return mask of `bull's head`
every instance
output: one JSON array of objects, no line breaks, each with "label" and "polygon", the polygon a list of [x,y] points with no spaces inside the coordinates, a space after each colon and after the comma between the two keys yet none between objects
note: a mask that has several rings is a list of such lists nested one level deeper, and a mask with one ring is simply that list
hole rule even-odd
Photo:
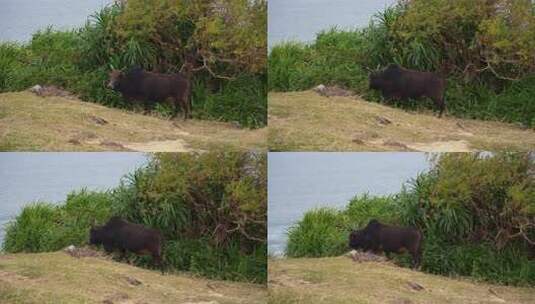
[{"label": "bull's head", "polygon": [[121,70],[117,70],[113,69],[109,74],[109,81],[107,85],[108,88],[112,89],[116,89],[118,84],[120,80],[123,76],[123,72]]},{"label": "bull's head", "polygon": [[369,71],[369,89],[372,89],[377,90],[381,88],[381,75],[380,66],[378,65],[375,70],[370,69],[366,69]]},{"label": "bull's head", "polygon": [[380,89],[380,77],[377,72],[376,72],[369,74],[369,89],[371,89],[375,90]]},{"label": "bull's head", "polygon": [[99,228],[95,228],[93,226],[90,230],[90,236],[89,243],[92,245],[97,245],[102,243],[101,236],[101,232]]},{"label": "bull's head", "polygon": [[362,248],[364,247],[365,239],[365,238],[364,234],[362,230],[354,230],[350,233],[349,240],[349,247],[353,249],[357,249]]}]

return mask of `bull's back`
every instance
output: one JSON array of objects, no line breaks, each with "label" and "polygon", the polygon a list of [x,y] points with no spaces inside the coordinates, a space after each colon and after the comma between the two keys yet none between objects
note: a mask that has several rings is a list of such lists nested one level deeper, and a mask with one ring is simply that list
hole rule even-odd
[{"label": "bull's back", "polygon": [[387,251],[399,252],[404,250],[411,251],[417,250],[420,245],[421,239],[421,233],[418,229],[414,228],[404,227],[388,226],[384,225],[380,232],[380,241],[384,250]]},{"label": "bull's back", "polygon": [[144,249],[153,249],[160,245],[161,239],[161,235],[159,231],[152,229],[146,228],[141,225],[129,223],[128,225],[124,225],[117,234],[117,237],[121,239],[119,241],[124,248],[133,251],[141,251]]}]

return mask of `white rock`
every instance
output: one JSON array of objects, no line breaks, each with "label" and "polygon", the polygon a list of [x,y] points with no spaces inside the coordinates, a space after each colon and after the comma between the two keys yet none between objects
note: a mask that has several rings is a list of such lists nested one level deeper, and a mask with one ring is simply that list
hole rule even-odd
[{"label": "white rock", "polygon": [[43,87],[42,89],[42,86],[38,85],[36,85],[30,88],[30,92],[36,93],[37,94],[42,91]]},{"label": "white rock", "polygon": [[326,87],[325,85],[321,84],[317,86],[314,89],[314,91],[318,92],[322,92],[325,91]]}]

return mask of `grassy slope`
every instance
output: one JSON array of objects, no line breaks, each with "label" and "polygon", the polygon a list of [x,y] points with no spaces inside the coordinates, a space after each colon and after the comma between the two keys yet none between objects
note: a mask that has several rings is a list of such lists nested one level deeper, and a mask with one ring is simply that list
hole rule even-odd
[{"label": "grassy slope", "polygon": [[[77,100],[60,97],[40,97],[28,92],[0,93],[0,150],[23,151],[35,150],[44,151],[92,151],[137,150],[149,152],[203,150],[219,147],[234,149],[266,149],[266,129],[253,130],[236,128],[233,124],[210,121],[189,120],[185,122],[179,119],[173,121],[102,106]],[[106,120],[107,124],[97,124],[98,118]]]},{"label": "grassy slope", "polygon": [[[333,258],[307,259],[306,258],[269,260],[269,303],[275,304],[306,303],[323,303],[327,304],[390,303],[395,304],[428,303],[535,303],[535,288],[522,288],[499,286],[475,282],[463,279],[455,279],[418,272],[384,263],[369,262],[357,263],[346,257],[337,257]],[[410,287],[409,282],[423,286],[423,290],[417,291]]]},{"label": "grassy slope", "polygon": [[[332,151],[442,151],[499,150],[504,149],[522,151],[535,148],[535,130],[523,130],[514,125],[496,122],[457,119],[452,117],[438,118],[431,113],[413,113],[354,98],[344,97],[322,97],[312,91],[285,93],[270,93],[268,98],[269,112],[269,123],[268,142],[271,150]],[[384,125],[378,122],[377,117],[387,118],[393,123]]]},{"label": "grassy slope", "polygon": [[[267,294],[266,289],[262,285],[210,280],[182,275],[168,275],[162,276],[158,271],[151,271],[112,261],[102,258],[91,257],[75,258],[63,252],[53,253],[0,255],[0,303],[7,304],[21,303],[30,304],[37,303],[41,304],[82,303],[135,304],[148,303],[209,303],[213,304],[242,303],[265,303]],[[139,285],[132,284],[132,279],[140,281]]]}]

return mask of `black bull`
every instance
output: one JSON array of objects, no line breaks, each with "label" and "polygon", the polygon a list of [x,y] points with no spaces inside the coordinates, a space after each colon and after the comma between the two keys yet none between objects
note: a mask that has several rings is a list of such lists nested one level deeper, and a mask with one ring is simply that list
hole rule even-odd
[{"label": "black bull", "polygon": [[402,253],[407,250],[411,254],[413,261],[413,268],[417,268],[420,264],[421,260],[422,243],[423,237],[421,231],[415,228],[391,226],[382,224],[375,220],[371,220],[364,229],[352,231],[349,238],[349,246],[354,249],[362,249],[365,251],[372,251],[375,253],[385,252],[386,253]]},{"label": "black bull", "polygon": [[174,112],[173,117],[177,115],[179,108],[182,108],[184,119],[191,118],[191,83],[187,69],[185,73],[169,74],[164,74],[145,71],[139,68],[135,68],[125,72],[114,70],[110,72],[110,79],[107,86],[112,89],[119,92],[129,101],[142,101],[145,108],[149,108],[150,102],[163,102],[168,99],[172,99],[174,107]]},{"label": "black bull", "polygon": [[444,97],[446,85],[445,79],[435,73],[429,72],[424,72],[406,69],[399,67],[398,65],[392,64],[382,71],[370,74],[369,83],[371,89],[380,90],[384,98],[391,99],[406,100],[410,98],[417,99],[415,98],[426,97],[432,99],[439,110],[439,117],[441,117],[445,109],[445,104]]},{"label": "black bull", "polygon": [[123,256],[129,251],[139,255],[151,255],[155,264],[160,267],[163,275],[164,270],[164,266],[162,262],[162,252],[163,238],[160,231],[142,226],[142,225],[130,223],[118,217],[113,217],[103,226],[91,228],[90,235],[90,244],[95,245],[103,245],[104,249],[109,253],[115,250],[119,250]]}]

